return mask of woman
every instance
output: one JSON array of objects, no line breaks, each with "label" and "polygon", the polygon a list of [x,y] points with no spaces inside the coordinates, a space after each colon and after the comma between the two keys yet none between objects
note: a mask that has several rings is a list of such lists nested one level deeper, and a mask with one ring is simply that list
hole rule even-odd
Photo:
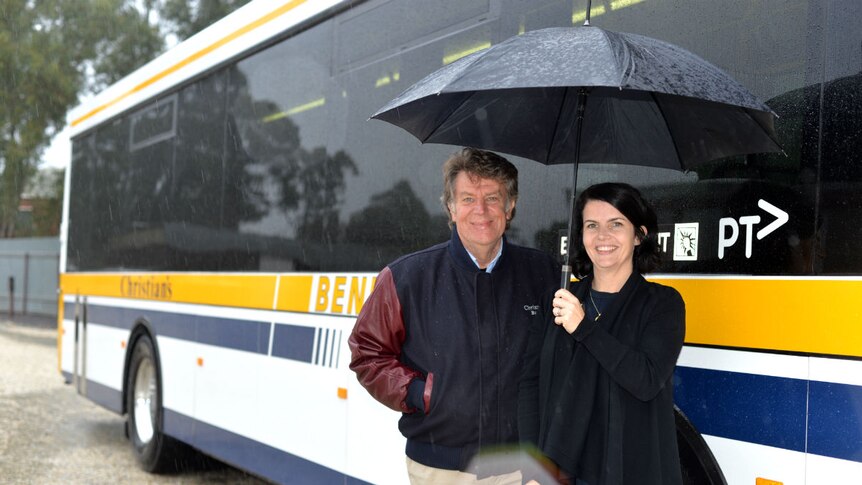
[{"label": "woman", "polygon": [[568,289],[560,289],[542,306],[548,310],[542,323],[532,329],[519,396],[519,424],[522,441],[534,444],[558,467],[561,482],[594,485],[649,484],[673,485],[682,484],[674,423],[672,373],[685,336],[685,302],[675,289],[646,281],[641,274],[655,270],[659,263],[656,216],[637,189],[626,184],[608,183],[591,186],[580,195],[576,204],[574,262],[577,275],[586,275]]}]

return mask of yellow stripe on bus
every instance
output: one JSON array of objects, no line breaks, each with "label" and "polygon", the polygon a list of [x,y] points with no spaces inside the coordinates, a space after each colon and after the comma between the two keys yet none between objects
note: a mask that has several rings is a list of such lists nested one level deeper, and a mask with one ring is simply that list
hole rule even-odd
[{"label": "yellow stripe on bus", "polygon": [[308,0],[294,0],[234,31],[209,45],[150,77],[119,96],[97,107],[71,122],[71,126],[74,127],[128,97],[140,91],[210,53],[241,36],[271,21],[306,2]]},{"label": "yellow stripe on bus", "polygon": [[859,305],[862,300],[862,281],[835,279],[678,279],[666,278],[653,280],[676,288],[682,295],[686,303],[687,315],[686,343],[806,353],[862,357],[862,312]]},{"label": "yellow stripe on bus", "polygon": [[76,295],[97,296],[212,305],[264,309],[271,309],[275,290],[276,275],[232,275],[228,276],[208,274],[112,274],[62,274],[60,280],[61,292],[66,295]]},{"label": "yellow stripe on bus", "polygon": [[[685,299],[687,312],[686,343],[739,348],[844,356],[862,357],[862,280],[826,279],[706,278],[650,278],[655,281],[677,288]],[[356,315],[374,284],[374,276],[370,274],[314,274],[288,275],[148,273],[128,274],[82,274],[61,274],[61,294],[126,298],[259,309],[275,310],[340,315]]]},{"label": "yellow stripe on bus", "polygon": [[[247,275],[183,274],[142,273],[138,274],[83,274],[62,274],[60,280],[61,294],[123,298],[261,309],[273,309],[273,298],[276,286],[276,275]],[[280,277],[278,295],[275,309],[285,311],[308,312],[313,280],[312,275],[285,275]]]},{"label": "yellow stripe on bus", "polygon": [[277,300],[276,309],[284,311],[308,312],[312,289],[313,280],[313,276],[309,275],[293,275],[289,276],[281,276]]}]

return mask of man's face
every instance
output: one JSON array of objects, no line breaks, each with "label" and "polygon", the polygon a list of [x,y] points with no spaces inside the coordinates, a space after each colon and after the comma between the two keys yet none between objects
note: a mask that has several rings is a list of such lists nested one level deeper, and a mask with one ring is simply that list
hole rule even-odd
[{"label": "man's face", "polygon": [[483,178],[461,171],[457,176],[454,182],[454,188],[453,199],[449,206],[450,216],[452,220],[456,225],[462,243],[469,252],[475,256],[484,255],[484,253],[497,250],[506,227],[507,221],[510,217],[516,202],[508,199],[504,185],[495,180]]}]

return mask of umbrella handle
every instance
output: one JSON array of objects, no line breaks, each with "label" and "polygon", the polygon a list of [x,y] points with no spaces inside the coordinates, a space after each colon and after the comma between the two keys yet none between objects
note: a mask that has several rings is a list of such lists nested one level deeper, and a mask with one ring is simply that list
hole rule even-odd
[{"label": "umbrella handle", "polygon": [[585,110],[588,94],[588,90],[581,86],[578,91],[577,115],[575,121],[575,150],[573,167],[572,190],[572,201],[570,209],[567,234],[568,240],[568,249],[566,250],[565,263],[562,267],[562,271],[560,288],[564,289],[568,289],[570,285],[573,272],[571,262],[571,244],[573,233],[573,225],[575,218],[578,171],[580,159],[580,150],[582,129]]},{"label": "umbrella handle", "polygon": [[562,265],[562,267],[560,288],[564,289],[568,289],[570,285],[572,276],[573,275],[572,266],[568,264]]}]

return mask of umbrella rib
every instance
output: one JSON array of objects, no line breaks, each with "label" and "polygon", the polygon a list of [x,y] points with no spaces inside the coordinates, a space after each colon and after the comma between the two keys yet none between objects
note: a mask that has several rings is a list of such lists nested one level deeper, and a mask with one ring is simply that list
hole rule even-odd
[{"label": "umbrella rib", "polygon": [[[463,100],[457,104],[453,104],[452,108],[445,116],[441,117],[440,121],[434,126],[432,130],[429,130],[427,135],[419,139],[422,144],[426,143],[429,138],[435,134],[440,127],[446,123],[456,111],[474,96],[475,96],[476,92],[470,92],[468,96]],[[436,96],[439,96],[445,93],[437,93]],[[456,93],[447,93],[451,95]]]},{"label": "umbrella rib", "polygon": [[485,49],[472,54],[473,58],[466,62],[467,58],[464,58],[466,65],[460,68],[460,73],[458,73],[446,82],[446,85],[440,88],[440,90],[437,94],[441,94],[445,93],[446,86],[450,86],[465,77],[468,74],[470,66],[471,67],[482,59],[489,49],[490,48]]},{"label": "umbrella rib", "polygon": [[[772,135],[769,129],[761,124],[759,120],[755,117],[751,115],[751,108],[739,107],[744,111],[745,115],[754,121],[767,135],[780,150],[782,154],[787,155],[781,145]],[[777,118],[778,115],[772,114]]]},{"label": "umbrella rib", "polygon": [[[563,95],[556,119],[553,125],[555,127],[551,131],[551,137],[549,141],[548,148],[545,152],[546,154],[546,158],[544,162],[545,166],[551,164],[551,158],[552,152],[557,135],[558,128],[563,115],[566,103],[569,93],[570,87],[564,87]],[[575,147],[576,151],[581,147]]]},{"label": "umbrella rib", "polygon": [[[426,143],[429,138],[434,135],[437,131],[458,109],[462,105],[476,94],[474,90],[469,96],[460,103],[453,106],[453,108],[448,112],[434,128],[435,129],[429,131],[427,135],[421,138],[416,137],[420,139],[420,143]],[[446,83],[447,86],[452,84],[465,76],[468,68],[479,61],[485,53],[485,51],[470,54],[474,57],[469,60],[469,56],[459,60],[468,65],[461,68],[461,72],[456,75]],[[446,86],[442,86],[435,94],[437,97],[445,94],[450,95],[456,94],[458,92],[446,92],[445,90]]]},{"label": "umbrella rib", "polygon": [[681,167],[685,170],[689,170],[685,165],[675,138],[673,137],[671,128],[669,124],[662,105],[659,101],[659,99],[654,91],[649,91],[649,94],[660,113],[665,126],[672,145],[676,154],[679,165]]},{"label": "umbrella rib", "polygon": [[[618,88],[622,90],[628,81],[632,76],[632,72],[627,69],[627,66],[632,64],[627,40],[616,32],[613,39],[612,39],[609,31],[600,29],[605,41],[606,46],[614,60],[614,65],[617,71]],[[617,52],[611,45],[615,42],[619,42],[624,48],[624,52],[622,52],[624,59],[620,59]],[[627,60],[625,64],[621,61]]]}]

